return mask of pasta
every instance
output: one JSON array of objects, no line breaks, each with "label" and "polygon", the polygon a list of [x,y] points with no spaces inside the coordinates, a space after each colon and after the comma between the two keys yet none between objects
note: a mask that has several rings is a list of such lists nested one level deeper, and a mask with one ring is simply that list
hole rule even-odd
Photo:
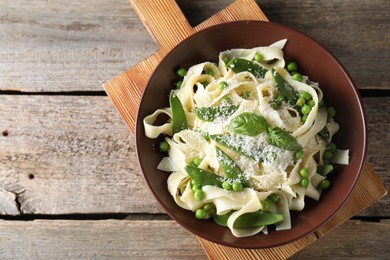
[{"label": "pasta", "polygon": [[[267,234],[269,225],[275,225],[277,230],[291,229],[290,210],[303,210],[306,196],[318,201],[322,191],[330,186],[326,176],[333,171],[333,163],[341,163],[348,164],[348,152],[337,149],[331,141],[340,126],[333,120],[332,108],[325,105],[322,91],[317,83],[312,82],[305,76],[294,76],[295,68],[286,65],[282,50],[287,40],[281,40],[269,46],[246,49],[233,49],[219,53],[218,63],[206,62],[195,65],[188,69],[180,88],[172,91],[170,97],[170,107],[158,109],[152,114],[144,118],[145,135],[150,138],[157,138],[162,135],[167,146],[167,154],[156,167],[160,170],[170,172],[167,187],[175,202],[182,208],[195,212],[196,217],[202,219],[213,218],[216,223],[228,227],[234,236],[241,237],[251,236],[262,232]],[[162,114],[168,115],[169,119],[162,125],[155,125],[156,118]],[[334,154],[341,154],[340,159]]]}]

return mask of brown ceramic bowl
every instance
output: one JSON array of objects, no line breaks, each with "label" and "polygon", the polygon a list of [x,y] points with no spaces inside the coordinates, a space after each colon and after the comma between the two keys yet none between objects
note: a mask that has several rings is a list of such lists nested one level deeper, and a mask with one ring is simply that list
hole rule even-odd
[{"label": "brown ceramic bowl", "polygon": [[[136,143],[139,162],[145,178],[151,190],[158,201],[172,218],[185,228],[200,237],[222,245],[243,248],[264,248],[276,246],[292,242],[318,229],[334,216],[347,200],[359,178],[364,161],[366,146],[366,132],[364,116],[359,96],[352,80],[341,64],[322,46],[314,40],[303,34],[285,26],[269,22],[251,21],[242,21],[218,25],[199,32],[185,40],[172,50],[162,61],[154,72],[144,92],[139,108],[136,125]],[[284,231],[272,231],[267,235],[261,234],[244,238],[237,238],[232,235],[229,229],[217,225],[211,220],[198,220],[194,217],[194,213],[183,209],[177,206],[167,189],[167,179],[169,173],[158,171],[156,167],[163,156],[155,149],[158,140],[145,137],[142,119],[159,108],[169,107],[168,98],[173,82],[178,81],[175,71],[179,66],[188,67],[204,61],[217,61],[219,52],[234,48],[249,48],[257,46],[265,46],[284,38],[288,39],[284,52],[286,61],[293,60],[297,61],[301,72],[320,84],[327,102],[336,108],[337,114],[335,119],[340,125],[340,130],[334,140],[338,147],[350,150],[350,164],[346,166],[338,166],[330,189],[322,194],[320,201],[306,200],[306,206],[302,212],[292,212],[292,229]]]}]

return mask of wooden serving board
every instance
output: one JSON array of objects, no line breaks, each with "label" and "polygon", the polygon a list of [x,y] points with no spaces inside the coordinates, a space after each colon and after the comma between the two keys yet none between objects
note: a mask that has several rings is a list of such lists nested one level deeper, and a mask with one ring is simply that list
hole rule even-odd
[{"label": "wooden serving board", "polygon": [[[192,28],[174,0],[129,0],[133,8],[155,41],[160,45],[160,49],[154,54],[110,80],[103,85],[106,92],[132,133],[134,134],[136,117],[139,103],[144,89],[155,68],[170,50],[182,41],[196,32],[208,27],[230,21],[247,20],[254,20],[269,21],[254,0],[237,0],[230,5],[202,23]],[[349,199],[340,211],[326,224],[318,230],[295,242],[274,248],[248,250],[229,247],[216,244],[198,237],[200,243],[210,259],[246,259],[250,258],[263,259],[274,259],[287,258],[317,240],[361,211],[374,203],[388,193],[368,163],[366,161],[361,177]]]}]

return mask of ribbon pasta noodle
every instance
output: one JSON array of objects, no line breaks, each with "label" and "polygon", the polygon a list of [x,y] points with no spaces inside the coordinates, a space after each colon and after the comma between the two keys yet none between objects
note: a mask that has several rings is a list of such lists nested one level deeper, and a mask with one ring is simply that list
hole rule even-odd
[{"label": "ribbon pasta noodle", "polygon": [[[171,92],[171,107],[158,109],[143,120],[146,137],[156,138],[162,135],[169,149],[157,168],[170,173],[166,187],[179,207],[195,212],[197,218],[213,218],[217,224],[227,226],[235,237],[251,236],[262,232],[267,234],[269,225],[275,225],[277,230],[291,229],[290,210],[304,210],[306,196],[319,201],[322,190],[329,187],[327,176],[333,169],[333,163],[348,163],[348,151],[339,151],[331,141],[339,127],[326,105],[320,87],[305,76],[297,79],[293,74],[294,70],[286,66],[282,49],[288,40],[281,40],[269,46],[246,49],[233,49],[219,53],[218,63],[204,62],[190,67],[183,79],[181,87]],[[155,125],[156,118],[163,113],[170,118],[162,125]],[[173,131],[180,120],[184,120],[179,131]],[[334,154],[342,154],[341,158],[335,158]]]}]

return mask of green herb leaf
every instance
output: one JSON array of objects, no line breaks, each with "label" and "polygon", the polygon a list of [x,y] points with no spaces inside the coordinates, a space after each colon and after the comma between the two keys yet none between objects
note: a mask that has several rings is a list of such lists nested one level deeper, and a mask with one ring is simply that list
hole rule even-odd
[{"label": "green herb leaf", "polygon": [[271,145],[273,145],[279,148],[291,151],[300,151],[304,148],[298,143],[296,139],[287,132],[278,127],[271,127],[273,128],[268,128],[267,137],[267,142]]},{"label": "green herb leaf", "polygon": [[241,134],[251,136],[255,136],[267,130],[268,124],[265,118],[264,117],[254,113],[250,112],[245,112],[232,119],[228,127],[229,129],[230,130],[237,134]]}]

